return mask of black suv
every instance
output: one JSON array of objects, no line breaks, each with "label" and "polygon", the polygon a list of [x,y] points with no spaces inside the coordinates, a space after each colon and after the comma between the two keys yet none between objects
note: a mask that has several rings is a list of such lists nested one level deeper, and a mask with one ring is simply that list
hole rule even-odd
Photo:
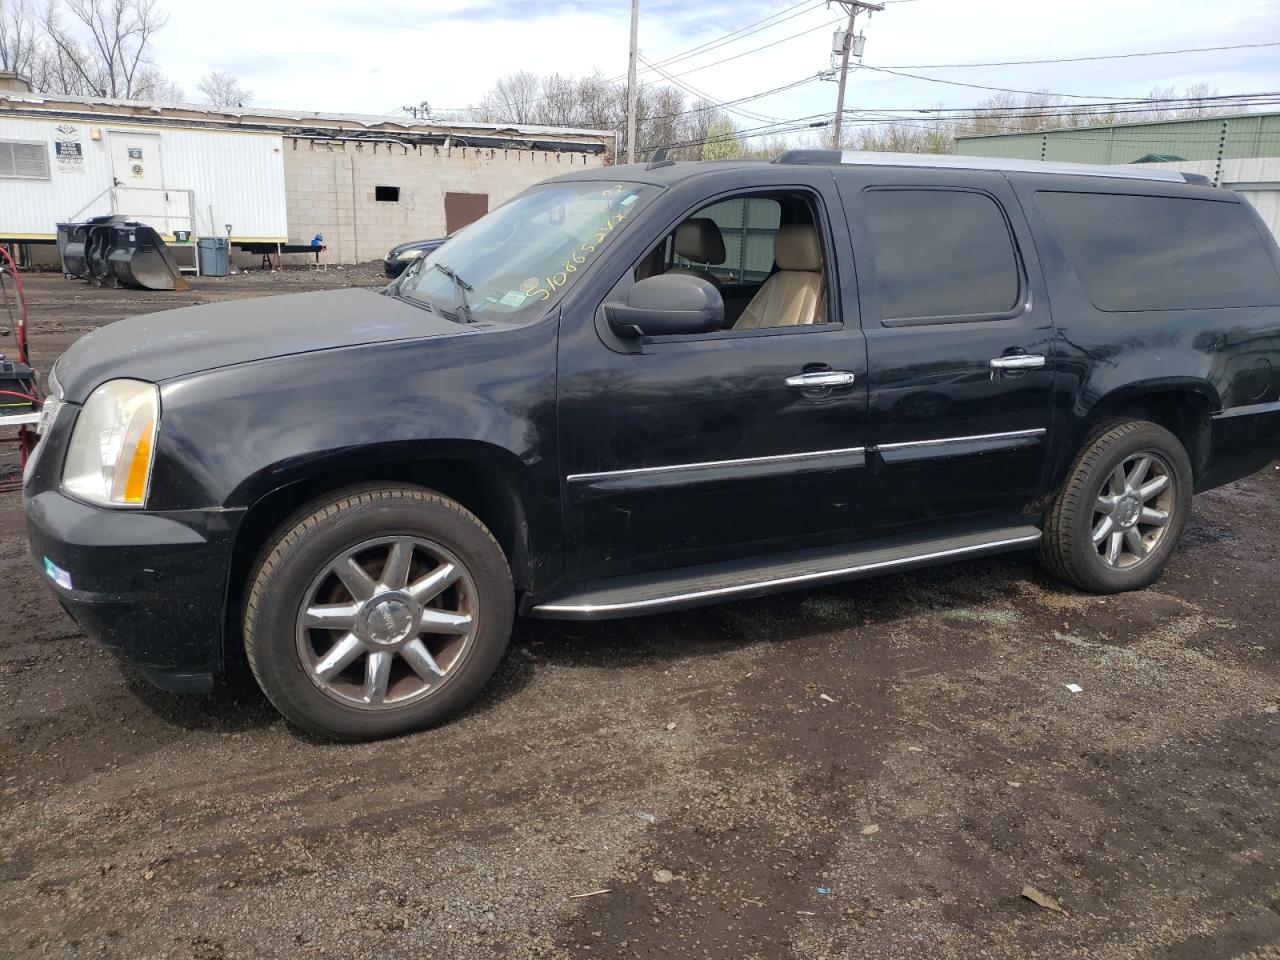
[{"label": "black suv", "polygon": [[336,738],[373,738],[422,727],[457,712],[490,678],[507,645],[514,615],[587,620],[653,612],[1031,547],[1056,576],[1100,593],[1141,588],[1159,577],[1187,520],[1193,492],[1247,475],[1280,454],[1280,253],[1254,210],[1236,194],[1173,172],[980,159],[800,151],[768,162],[658,163],[559,176],[524,192],[415,264],[388,292],[350,289],[186,308],[111,324],[82,339],[58,361],[41,441],[24,482],[31,555],[83,627],[168,690],[207,690],[239,643],[268,698],[295,724]]}]

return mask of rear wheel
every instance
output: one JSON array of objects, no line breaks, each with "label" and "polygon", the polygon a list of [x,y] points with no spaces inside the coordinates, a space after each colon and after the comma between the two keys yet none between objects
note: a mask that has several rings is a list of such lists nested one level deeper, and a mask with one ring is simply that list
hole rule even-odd
[{"label": "rear wheel", "polygon": [[1165,428],[1147,421],[1110,420],[1096,428],[1076,461],[1073,471],[1046,517],[1043,537],[1039,546],[1039,558],[1051,573],[1085,590],[1107,593],[1143,588],[1156,580],[1162,572],[1188,519],[1192,494],[1192,473],[1188,453],[1176,437]]},{"label": "rear wheel", "polygon": [[506,648],[513,617],[513,587],[504,554],[482,523],[457,503],[417,487],[376,487],[349,490],[286,521],[252,573],[244,618],[246,653],[254,675],[272,703],[290,720],[313,733],[348,740],[372,739],[420,729],[449,717],[473,698],[495,670]]}]

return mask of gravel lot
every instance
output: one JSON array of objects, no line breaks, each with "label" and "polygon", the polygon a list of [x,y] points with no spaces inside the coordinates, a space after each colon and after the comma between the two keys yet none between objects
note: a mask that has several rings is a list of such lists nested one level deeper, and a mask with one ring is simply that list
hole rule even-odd
[{"label": "gravel lot", "polygon": [[[1101,600],[1054,584],[1023,557],[988,560],[685,613],[598,625],[523,622],[492,689],[456,722],[425,734],[373,745],[333,746],[294,733],[243,678],[205,697],[175,698],[151,689],[82,636],[26,561],[19,495],[0,493],[0,846],[0,953],[13,957],[228,958],[846,958],[1280,958],[1280,464],[1202,498],[1169,573],[1151,590]],[[375,267],[202,280],[185,295],[97,289],[53,275],[32,275],[34,360],[44,368],[86,328],[130,314],[191,303],[379,281]],[[1019,894],[1027,883],[1058,901],[1059,913]]]}]

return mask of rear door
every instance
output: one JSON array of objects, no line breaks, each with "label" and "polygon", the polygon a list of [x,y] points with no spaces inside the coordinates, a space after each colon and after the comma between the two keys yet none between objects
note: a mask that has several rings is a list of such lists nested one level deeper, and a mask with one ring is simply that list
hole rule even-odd
[{"label": "rear door", "polygon": [[849,166],[835,174],[854,240],[869,367],[868,469],[860,533],[934,526],[943,521],[991,522],[1034,510],[1045,470],[1054,380],[1051,318],[1030,235],[1008,181],[999,173],[901,168],[865,169]]}]

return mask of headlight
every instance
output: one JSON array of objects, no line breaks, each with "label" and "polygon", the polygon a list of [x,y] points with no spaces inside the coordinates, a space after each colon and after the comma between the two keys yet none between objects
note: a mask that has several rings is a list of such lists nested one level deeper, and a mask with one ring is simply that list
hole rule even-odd
[{"label": "headlight", "polygon": [[146,502],[154,454],[154,445],[159,414],[159,392],[154,384],[122,379],[104,383],[90,395],[75,423],[63,471],[62,489],[75,497],[100,505],[141,507]]},{"label": "headlight", "polygon": [[398,260],[410,260],[422,257],[425,251],[420,248],[411,248],[402,252],[394,258]]}]

